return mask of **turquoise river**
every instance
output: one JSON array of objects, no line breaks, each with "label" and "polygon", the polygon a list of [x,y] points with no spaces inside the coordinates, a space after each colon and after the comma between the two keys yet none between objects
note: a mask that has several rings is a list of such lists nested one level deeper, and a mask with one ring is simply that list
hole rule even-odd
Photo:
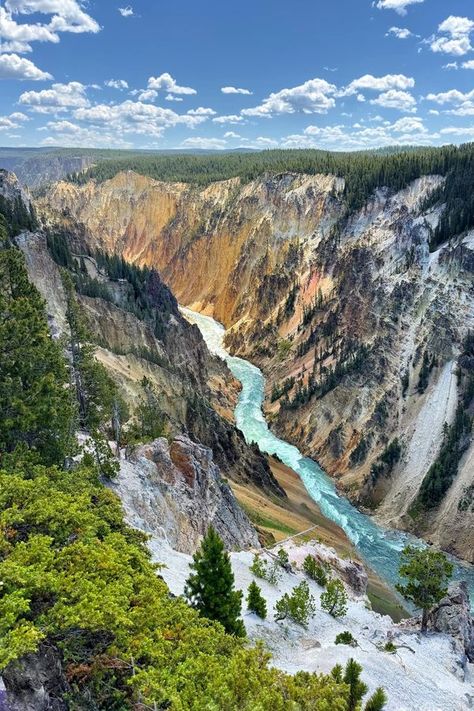
[{"label": "turquoise river", "polygon": [[[254,365],[243,359],[231,356],[223,347],[224,327],[209,317],[182,307],[182,314],[191,322],[198,326],[210,351],[224,359],[232,373],[240,382],[242,387],[235,413],[236,423],[248,442],[256,442],[263,452],[276,455],[299,475],[310,495],[318,505],[323,515],[340,526],[357,549],[362,559],[385,581],[393,587],[398,580],[399,554],[407,543],[423,545],[421,541],[403,532],[378,525],[371,517],[359,511],[344,497],[339,495],[333,482],[313,460],[303,456],[297,448],[273,434],[269,428],[262,411],[264,395],[264,378],[262,372]],[[452,559],[455,565],[454,578],[467,580],[472,603],[474,600],[474,566]]]}]

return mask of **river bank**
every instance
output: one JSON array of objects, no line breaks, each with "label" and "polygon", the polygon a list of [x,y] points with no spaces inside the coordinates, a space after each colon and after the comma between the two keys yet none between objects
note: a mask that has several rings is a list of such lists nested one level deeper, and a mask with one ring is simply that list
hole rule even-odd
[{"label": "river bank", "polygon": [[[244,486],[233,482],[229,482],[237,499],[268,544],[281,541],[300,532],[315,527],[314,529],[296,539],[300,543],[315,539],[334,549],[340,558],[357,560],[365,564],[354,546],[340,527],[332,521],[326,518],[308,493],[297,473],[283,463],[270,456],[268,460],[273,474],[287,494],[287,499],[271,497],[255,487]],[[399,597],[382,579],[366,566],[369,579],[367,593],[373,609],[381,614],[388,614],[396,622],[407,616]]]}]

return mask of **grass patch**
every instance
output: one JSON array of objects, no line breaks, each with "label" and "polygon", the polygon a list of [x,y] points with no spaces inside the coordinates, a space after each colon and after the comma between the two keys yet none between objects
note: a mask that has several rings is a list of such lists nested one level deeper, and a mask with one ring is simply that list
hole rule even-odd
[{"label": "grass patch", "polygon": [[298,530],[286,525],[280,521],[264,516],[256,510],[245,504],[239,503],[244,510],[252,523],[257,526],[265,528],[269,528],[288,535],[289,536],[297,534]]}]

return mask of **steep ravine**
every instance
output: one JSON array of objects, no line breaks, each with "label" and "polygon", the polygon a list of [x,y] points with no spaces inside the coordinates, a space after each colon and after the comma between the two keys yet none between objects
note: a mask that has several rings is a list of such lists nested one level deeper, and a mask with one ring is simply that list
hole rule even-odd
[{"label": "steep ravine", "polygon": [[[473,482],[472,444],[461,463],[459,477],[436,512],[415,521],[408,513],[428,469],[438,453],[445,421],[451,422],[457,399],[456,362],[465,333],[474,326],[472,237],[468,236],[430,255],[428,242],[441,210],[424,211],[423,205],[443,178],[425,175],[397,194],[380,188],[359,212],[342,224],[344,182],[331,176],[279,175],[241,184],[237,178],[202,189],[183,184],[167,184],[127,172],[101,184],[89,183],[81,187],[67,183],[55,184],[38,208],[49,223],[84,236],[90,247],[123,254],[129,261],[156,266],[181,303],[213,316],[232,329],[226,343],[232,352],[249,358],[264,370],[267,380],[266,412],[275,431],[321,463],[344,493],[362,505],[376,506],[379,520],[414,531],[468,560],[472,558],[474,513],[459,504]],[[398,437],[402,447],[400,461],[374,483],[369,472],[389,443]],[[424,358],[430,362],[427,383],[419,387]],[[326,384],[323,393],[308,392],[314,382]]]}]

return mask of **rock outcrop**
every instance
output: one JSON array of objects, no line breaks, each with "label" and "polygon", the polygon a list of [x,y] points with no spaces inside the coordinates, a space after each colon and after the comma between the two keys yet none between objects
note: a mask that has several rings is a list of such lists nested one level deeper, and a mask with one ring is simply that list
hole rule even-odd
[{"label": "rock outcrop", "polygon": [[229,549],[243,549],[259,546],[256,533],[246,515],[239,506],[228,484],[223,481],[219,469],[213,459],[211,450],[193,442],[187,436],[179,435],[170,442],[161,438],[140,447],[126,459],[122,459],[118,478],[110,485],[121,498],[129,524],[157,538],[163,538],[173,549],[186,553],[194,553],[210,524],[216,529]]},{"label": "rock outcrop", "polygon": [[449,634],[455,641],[457,649],[464,657],[464,661],[474,662],[474,622],[471,611],[468,590],[465,582],[450,584],[447,595],[440,602],[436,608],[431,612],[428,623],[428,629],[438,632]]},{"label": "rock outcrop", "polygon": [[64,699],[69,687],[63,671],[61,657],[57,649],[49,643],[42,643],[35,654],[27,654],[20,660],[7,666],[2,674],[6,689],[5,703],[3,707],[5,711],[67,711],[68,705]]}]

